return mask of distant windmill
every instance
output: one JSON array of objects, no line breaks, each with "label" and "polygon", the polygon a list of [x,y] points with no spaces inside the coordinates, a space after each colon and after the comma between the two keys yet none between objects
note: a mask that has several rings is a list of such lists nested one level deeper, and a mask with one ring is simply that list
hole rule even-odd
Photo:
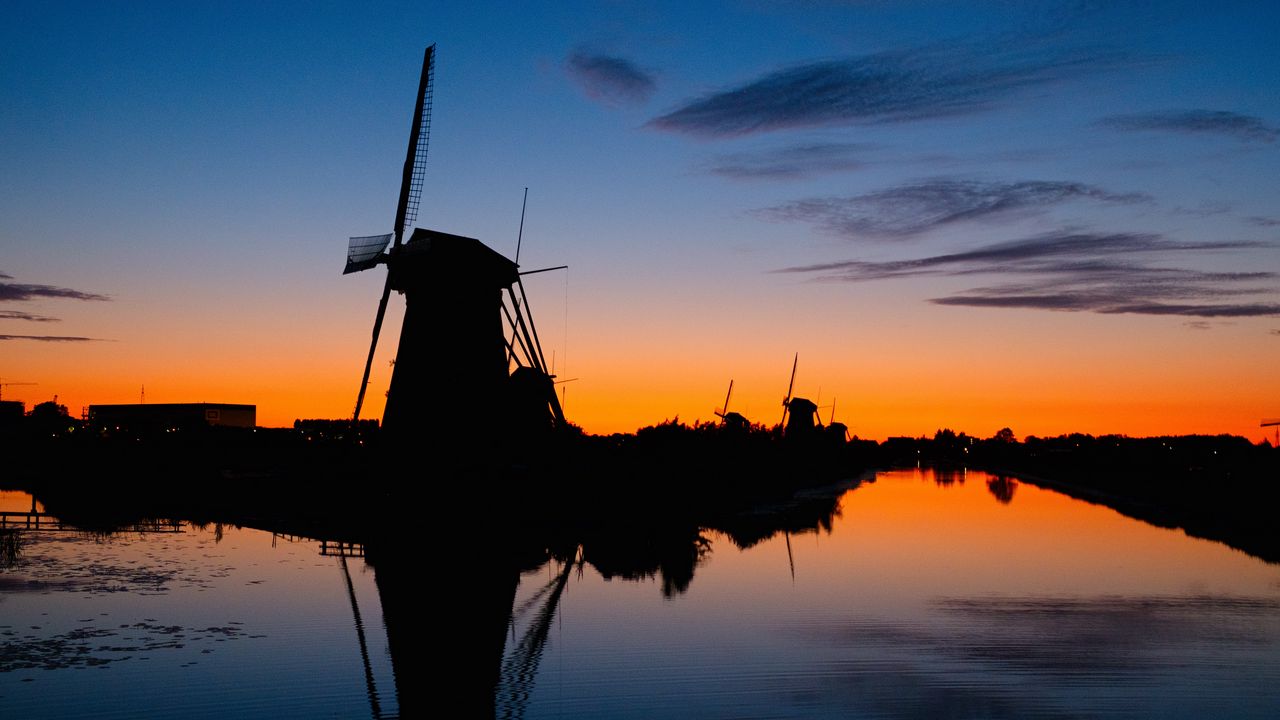
[{"label": "distant windmill", "polygon": [[829,436],[843,442],[847,441],[849,437],[849,433],[847,425],[841,422],[836,422],[835,417],[836,402],[834,396],[830,408],[831,408],[830,420],[826,427],[826,431]]},{"label": "distant windmill", "polygon": [[795,436],[810,433],[817,427],[821,427],[817,405],[808,399],[792,396],[796,371],[798,366],[798,353],[795,354],[787,395],[782,404],[784,408],[782,423],[784,435]]},{"label": "distant windmill", "polygon": [[731,428],[745,428],[749,426],[749,423],[745,416],[739,413],[729,411],[729,405],[732,394],[734,381],[731,378],[724,403],[723,408],[718,408],[713,411],[715,415],[721,418],[721,423],[724,427]]},{"label": "distant windmill", "polygon": [[519,427],[533,423],[552,429],[566,424],[532,319],[517,264],[475,239],[419,228],[403,243],[416,218],[424,182],[433,98],[435,45],[426,47],[392,234],[351,238],[344,275],[385,264],[389,270],[374,321],[371,342],[353,416],[358,422],[390,293],[393,289],[405,295],[406,308],[383,419],[384,429],[404,437],[425,435],[443,440],[472,438],[491,434],[489,426],[497,408]]},{"label": "distant windmill", "polygon": [[1280,418],[1263,418],[1259,427],[1267,427],[1276,426],[1276,442],[1272,447],[1280,447]]}]

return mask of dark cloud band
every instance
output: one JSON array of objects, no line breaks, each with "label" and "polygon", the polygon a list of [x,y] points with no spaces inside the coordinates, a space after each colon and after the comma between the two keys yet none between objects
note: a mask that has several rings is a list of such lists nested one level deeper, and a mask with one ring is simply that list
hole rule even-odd
[{"label": "dark cloud band", "polygon": [[716,157],[706,167],[710,173],[733,179],[759,179],[782,180],[796,179],[826,173],[857,170],[864,166],[863,155],[873,147],[865,144],[845,143],[813,143],[793,145],[764,151],[727,154]]},{"label": "dark cloud band", "polygon": [[32,322],[60,322],[59,318],[38,315],[21,311],[4,310],[0,310],[0,320],[18,320]]},{"label": "dark cloud band", "polygon": [[1089,311],[1104,314],[1132,314],[1186,316],[1211,318],[1268,317],[1280,316],[1280,304],[1271,303],[1223,304],[1202,304],[1143,302],[1138,298],[1122,293],[1110,293],[1094,294],[1085,292],[1057,294],[1049,293],[1025,295],[1003,294],[1000,288],[992,288],[985,294],[963,294],[929,300],[935,304],[973,307],[1034,309],[1068,311]]},{"label": "dark cloud band", "polygon": [[103,341],[98,338],[71,336],[22,335],[0,335],[0,341],[23,340],[58,343],[95,342]]},{"label": "dark cloud band", "polygon": [[998,52],[989,47],[939,45],[933,47],[811,63],[773,71],[743,85],[705,95],[650,121],[649,126],[662,130],[711,137],[726,137],[766,131],[842,124],[900,122],[966,114],[984,110],[1024,90],[1111,70],[1130,61],[1119,53],[1093,50],[1030,50]]},{"label": "dark cloud band", "polygon": [[606,102],[636,104],[646,102],[656,89],[656,82],[653,76],[629,61],[619,57],[576,51],[567,58],[565,67],[569,75],[589,97]]},{"label": "dark cloud band", "polygon": [[1099,121],[1098,125],[1126,131],[1158,131],[1191,134],[1210,134],[1227,136],[1244,141],[1274,142],[1280,135],[1280,128],[1268,124],[1261,118],[1232,112],[1197,109],[1117,115],[1109,116]]},{"label": "dark cloud band", "polygon": [[59,298],[92,301],[102,301],[111,300],[108,296],[71,289],[47,285],[0,282],[0,301],[26,301],[38,298]]},{"label": "dark cloud band", "polygon": [[1151,264],[1153,260],[1174,261],[1192,254],[1269,247],[1257,242],[1220,242],[1180,243],[1152,234],[1056,233],[1009,242],[991,244],[963,252],[879,262],[858,260],[785,268],[775,272],[804,274],[825,282],[857,282],[927,276],[944,277],[969,277],[992,275],[1025,280],[972,289],[929,301],[940,305],[997,308],[1024,308],[1045,310],[1221,318],[1280,316],[1280,305],[1273,301],[1276,273],[1267,271],[1215,272]]},{"label": "dark cloud band", "polygon": [[855,196],[805,199],[756,212],[766,220],[807,222],[832,235],[851,239],[865,237],[898,238],[914,236],[958,222],[987,219],[1013,211],[1038,210],[1069,201],[1082,200],[1129,204],[1150,201],[1147,196],[1137,193],[1118,194],[1090,185],[1075,182],[1045,181],[991,182],[944,178],[937,178]]}]

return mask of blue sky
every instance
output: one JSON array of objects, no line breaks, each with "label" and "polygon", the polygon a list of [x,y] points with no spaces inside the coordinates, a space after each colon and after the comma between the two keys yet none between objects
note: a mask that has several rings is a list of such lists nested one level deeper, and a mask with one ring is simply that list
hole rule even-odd
[{"label": "blue sky", "polygon": [[[303,362],[350,343],[350,373],[335,356],[312,369],[333,379],[327,398],[354,384],[381,277],[339,278],[346,236],[389,231],[423,46],[439,46],[432,142],[419,225],[481,238],[502,252],[513,252],[522,188],[531,188],[523,265],[570,264],[569,276],[537,279],[539,319],[576,376],[588,425],[608,428],[703,412],[702,385],[734,374],[755,378],[762,407],[793,351],[807,352],[829,392],[869,395],[876,363],[848,367],[868,339],[899,346],[920,337],[945,337],[965,356],[981,351],[976,339],[948,337],[949,328],[967,324],[1032,367],[1054,368],[1046,336],[1106,349],[1075,358],[1095,375],[1153,365],[1177,348],[1212,342],[1248,364],[1193,363],[1163,381],[1242,375],[1274,403],[1276,386],[1261,370],[1280,342],[1278,167],[1280,7],[1272,3],[867,2],[599,4],[79,3],[9,4],[0,23],[0,274],[0,326],[7,376],[44,374],[79,403],[129,399],[143,381],[190,394],[194,380],[166,369],[211,352],[231,388],[308,413],[341,415],[346,405],[271,395],[289,376],[259,356]],[[619,368],[645,354],[689,379],[621,418],[603,410],[626,384]],[[76,387],[70,357],[94,359],[106,379]],[[919,399],[920,413],[899,422],[935,423],[951,406]],[[26,284],[110,297],[105,301],[19,288]],[[1027,422],[1050,424],[1047,398]],[[35,340],[39,337],[93,337],[110,343]],[[259,365],[262,386],[235,381]],[[1099,403],[1098,418],[1129,412]]]}]

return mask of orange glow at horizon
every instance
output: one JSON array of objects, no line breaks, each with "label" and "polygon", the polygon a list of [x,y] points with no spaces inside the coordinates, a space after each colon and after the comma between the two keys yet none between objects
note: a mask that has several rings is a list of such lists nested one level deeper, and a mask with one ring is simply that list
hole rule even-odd
[{"label": "orange glow at horizon", "polygon": [[[1174,322],[1152,332],[1150,319],[1051,313],[1027,313],[988,318],[1005,324],[998,345],[983,332],[984,325],[918,323],[910,308],[900,312],[910,323],[865,316],[858,308],[830,308],[822,319],[798,314],[778,337],[759,337],[759,328],[777,326],[786,312],[766,308],[760,315],[681,297],[639,308],[602,301],[572,315],[571,337],[566,338],[563,302],[545,288],[533,298],[547,357],[557,356],[559,377],[579,379],[561,386],[568,418],[591,433],[628,432],[669,419],[713,421],[731,378],[735,382],[730,408],[765,426],[779,422],[793,353],[800,352],[795,395],[819,402],[824,423],[834,417],[862,439],[928,435],[944,427],[986,438],[1008,425],[1019,437],[1077,432],[1137,436],[1230,433],[1258,442],[1271,435],[1257,426],[1260,418],[1280,414],[1269,400],[1280,397],[1280,375],[1271,368],[1273,338],[1246,323],[1212,330],[1214,343],[1189,343],[1189,331]],[[244,300],[231,307],[213,305],[196,317],[161,308],[144,322],[105,328],[114,341],[67,346],[31,343],[5,360],[4,378],[40,384],[7,388],[4,397],[32,405],[55,396],[76,416],[89,404],[138,402],[145,384],[147,402],[222,402],[255,404],[260,426],[285,427],[298,418],[349,418],[367,348],[372,301],[335,313],[335,306],[303,305],[254,315],[260,303]],[[390,378],[403,304],[395,298],[384,326],[362,417],[380,418]]]}]

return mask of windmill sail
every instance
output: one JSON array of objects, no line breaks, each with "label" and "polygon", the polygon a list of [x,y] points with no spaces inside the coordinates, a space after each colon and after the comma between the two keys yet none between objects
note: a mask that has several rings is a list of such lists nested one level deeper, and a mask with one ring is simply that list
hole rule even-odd
[{"label": "windmill sail", "polygon": [[392,240],[394,233],[388,233],[383,235],[350,237],[346,265],[342,274],[348,274],[365,270],[376,266],[384,257],[383,253]]},{"label": "windmill sail", "polygon": [[435,44],[427,48],[425,52],[417,102],[412,124],[408,150],[403,170],[401,193],[394,227],[395,243],[397,247],[401,244],[405,231],[411,229],[416,219],[423,187],[430,134],[431,114],[433,102]]},{"label": "windmill sail", "polygon": [[[415,221],[422,190],[429,137],[433,92],[435,44],[425,49],[419,88],[402,177],[402,184],[394,226],[394,241],[393,252],[401,246],[405,229]],[[371,344],[364,371],[352,420],[358,422],[367,388],[375,352],[392,285],[392,276],[389,272],[379,304],[372,333]]]}]

